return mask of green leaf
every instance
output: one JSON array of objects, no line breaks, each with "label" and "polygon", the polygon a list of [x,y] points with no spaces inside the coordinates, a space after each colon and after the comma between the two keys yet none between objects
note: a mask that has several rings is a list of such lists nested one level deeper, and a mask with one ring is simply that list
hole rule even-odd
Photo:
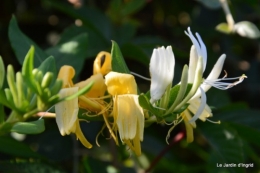
[{"label": "green leaf", "polygon": [[4,111],[4,107],[1,103],[0,105],[0,123],[1,125],[4,121],[6,116]]},{"label": "green leaf", "polygon": [[21,122],[15,123],[11,130],[11,132],[16,132],[22,134],[36,134],[41,133],[45,130],[44,119],[40,119],[36,121],[26,122]]},{"label": "green leaf", "polygon": [[2,57],[0,55],[0,90],[2,87],[4,82],[5,76],[5,68]]},{"label": "green leaf", "polygon": [[135,60],[145,65],[146,67],[148,63],[149,65],[150,59],[149,55],[148,57],[147,55],[142,48],[134,44],[130,43],[127,43],[123,45],[121,50],[123,54],[127,56],[130,60],[130,58]]},{"label": "green leaf", "polygon": [[0,136],[0,152],[3,153],[15,156],[16,157],[34,158],[40,158],[41,156],[37,153],[32,150],[29,146],[24,144],[21,142],[15,140],[9,137]]},{"label": "green leaf", "polygon": [[[178,94],[180,89],[180,85],[175,85],[175,86],[171,88],[169,98],[170,96],[168,107],[170,107],[174,102]],[[188,84],[187,87],[185,94],[183,98],[185,98],[189,92],[192,87],[192,84]]]},{"label": "green leaf", "polygon": [[83,33],[79,35],[70,39],[69,41],[56,46],[50,48],[46,50],[46,54],[47,53],[54,56],[57,64],[57,68],[59,69],[60,67],[64,65],[68,65],[68,64],[72,66],[76,69],[76,75],[78,75],[82,69],[84,64],[85,59],[87,55],[87,51],[88,35],[85,33]]},{"label": "green leaf", "polygon": [[33,173],[31,172],[38,173],[65,173],[65,172],[57,168],[56,169],[54,165],[50,165],[39,161],[31,160],[24,160],[18,159],[20,160],[10,161],[5,161],[0,162],[0,171],[2,171],[8,173]]},{"label": "green leaf", "polygon": [[[201,132],[216,153],[217,158],[215,161],[218,163],[244,163],[244,158],[243,143],[235,129],[230,126],[230,125],[223,123],[222,123],[218,125],[210,123],[202,123],[201,121],[199,125],[198,123],[198,127]],[[245,171],[244,170],[238,167],[232,167],[227,169],[228,171],[236,173],[242,173]]]},{"label": "green leaf", "polygon": [[13,102],[9,102],[6,97],[5,91],[4,90],[0,90],[0,103],[9,108],[13,110],[16,110],[17,111],[16,107],[14,106]]},{"label": "green leaf", "polygon": [[251,38],[252,39],[256,39],[260,37],[260,32],[258,28],[257,29],[256,25],[251,22],[247,21],[243,21],[236,23],[234,26],[234,31],[238,34],[243,37]]},{"label": "green leaf", "polygon": [[150,102],[148,97],[144,94],[142,94],[144,93],[140,94],[138,98],[140,106],[144,109],[148,110],[149,111],[156,116],[162,117],[161,116],[161,114],[159,109],[154,108]]},{"label": "green leaf", "polygon": [[146,0],[132,0],[130,1],[129,1],[123,5],[122,10],[121,8],[122,14],[123,16],[127,16],[132,14],[138,11],[143,7],[144,7],[144,6],[146,2]]},{"label": "green leaf", "polygon": [[217,25],[216,28],[217,31],[227,34],[229,34],[233,31],[232,30],[231,31],[227,23],[221,23]]},{"label": "green leaf", "polygon": [[53,56],[50,56],[44,60],[38,68],[38,70],[42,71],[43,75],[44,74],[47,72],[52,72],[53,74],[57,74],[56,68],[56,64],[55,60]]},{"label": "green leaf", "polygon": [[254,128],[247,126],[246,126],[239,124],[233,123],[229,123],[228,122],[229,126],[233,127],[236,130],[240,137],[244,139],[244,140],[257,146],[260,147],[260,142],[259,144],[260,138],[260,130],[258,130]]},{"label": "green leaf", "polygon": [[118,45],[115,41],[112,41],[112,48],[111,52],[112,62],[112,70],[116,72],[123,73],[127,73],[129,74],[130,72],[125,62],[122,54]]},{"label": "green leaf", "polygon": [[20,64],[22,64],[24,60],[24,58],[31,46],[34,46],[35,48],[35,66],[39,66],[40,64],[48,55],[43,52],[38,46],[36,43],[35,43],[22,32],[19,28],[16,20],[14,16],[13,16],[9,24],[9,28],[8,32],[9,38],[11,45]]}]

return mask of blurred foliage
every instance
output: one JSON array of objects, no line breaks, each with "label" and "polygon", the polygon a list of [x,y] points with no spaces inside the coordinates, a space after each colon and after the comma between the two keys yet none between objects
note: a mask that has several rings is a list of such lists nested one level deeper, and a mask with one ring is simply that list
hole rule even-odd
[{"label": "blurred foliage", "polygon": [[[45,119],[45,131],[38,135],[27,135],[23,141],[16,140],[10,135],[0,136],[0,172],[19,172],[23,173],[34,172],[112,172],[120,172],[129,173],[147,169],[152,162],[165,148],[170,147],[160,161],[153,168],[152,172],[208,172],[213,173],[228,172],[235,173],[251,172],[256,173],[260,171],[259,139],[260,135],[260,76],[259,40],[253,40],[239,36],[238,34],[226,35],[215,30],[216,26],[225,21],[225,16],[218,3],[208,0],[193,1],[185,0],[179,1],[161,0],[116,0],[104,1],[80,0],[76,1],[46,0],[39,1],[27,0],[12,1],[8,0],[1,0],[0,5],[0,53],[5,64],[13,64],[16,71],[20,70],[23,60],[31,45],[35,46],[35,66],[39,66],[44,59],[50,56],[54,57],[57,68],[65,64],[71,64],[77,71],[77,79],[85,79],[92,74],[92,62],[97,53],[102,50],[111,51],[112,40],[117,42],[127,63],[129,70],[145,76],[149,76],[148,66],[153,47],[171,45],[176,59],[175,76],[174,80],[175,84],[180,80],[182,66],[188,62],[191,43],[184,33],[188,26],[201,35],[207,47],[208,53],[208,68],[205,73],[207,74],[218,58],[224,52],[227,56],[224,69],[228,72],[228,76],[237,76],[244,72],[248,77],[243,83],[227,91],[212,89],[207,93],[208,103],[213,109],[214,120],[222,120],[220,126],[209,122],[199,122],[195,135],[195,141],[188,145],[185,140],[168,146],[164,141],[168,128],[155,123],[145,130],[145,135],[142,143],[143,155],[138,158],[128,153],[124,146],[117,148],[112,140],[99,139],[100,147],[95,147],[90,150],[84,148],[73,138],[61,136],[53,119]],[[238,0],[230,2],[231,11],[237,22],[242,21],[250,21],[260,28],[260,6],[257,0],[246,1]],[[90,142],[95,143],[95,137],[103,125],[99,122],[92,122],[87,124],[82,124],[82,129]],[[253,163],[254,167],[246,168],[233,167],[229,168],[223,168],[217,167],[217,163]],[[142,92],[146,92],[149,88],[149,82],[136,78],[139,87]],[[178,126],[172,133],[172,137],[186,130],[185,126]],[[0,106],[0,115],[11,112]],[[8,86],[6,82],[2,86]],[[109,137],[108,132],[105,137]]]}]

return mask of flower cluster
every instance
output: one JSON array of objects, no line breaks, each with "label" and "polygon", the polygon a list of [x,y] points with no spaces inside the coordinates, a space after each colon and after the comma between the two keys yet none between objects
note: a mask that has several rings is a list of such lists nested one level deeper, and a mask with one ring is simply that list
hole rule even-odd
[{"label": "flower cluster", "polygon": [[[84,81],[74,84],[72,80],[75,74],[74,68],[70,66],[65,66],[61,67],[58,78],[63,81],[62,89],[59,94],[61,98],[66,97],[76,92],[80,89],[90,84],[92,85],[88,92],[76,98],[59,103],[55,105],[56,119],[61,135],[67,135],[73,132],[86,148],[91,148],[92,146],[84,136],[80,128],[78,114],[79,108],[84,109],[87,117],[91,112],[98,116],[102,116],[106,126],[117,145],[119,145],[118,135],[122,144],[126,144],[137,155],[141,155],[141,146],[140,142],[143,141],[145,123],[152,120],[154,122],[173,125],[168,131],[167,139],[175,126],[183,121],[185,125],[187,133],[187,142],[193,142],[193,130],[196,126],[196,120],[199,119],[205,121],[212,116],[212,112],[206,101],[206,93],[212,86],[223,90],[228,89],[242,82],[246,75],[235,78],[226,78],[226,74],[223,78],[219,78],[226,56],[225,54],[220,56],[208,77],[204,79],[203,74],[206,68],[207,60],[207,52],[206,47],[198,33],[194,36],[189,27],[185,33],[192,42],[189,65],[185,65],[182,72],[181,81],[173,87],[175,60],[173,52],[170,46],[166,47],[160,47],[153,50],[150,62],[150,70],[151,80],[150,91],[144,94],[139,94],[137,85],[134,76],[130,74],[113,71],[112,64],[112,58],[110,53],[104,52],[99,53],[94,61],[93,74],[91,77]],[[226,80],[235,82],[228,82],[230,83],[222,82]]]}]

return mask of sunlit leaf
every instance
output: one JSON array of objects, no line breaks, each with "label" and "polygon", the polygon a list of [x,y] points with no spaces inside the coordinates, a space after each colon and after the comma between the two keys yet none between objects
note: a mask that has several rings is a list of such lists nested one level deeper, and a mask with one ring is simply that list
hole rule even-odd
[{"label": "sunlit leaf", "polygon": [[55,66],[59,69],[61,66],[65,65],[69,65],[68,64],[72,66],[76,69],[76,75],[78,75],[83,67],[84,63],[87,53],[88,39],[88,35],[85,33],[83,33],[79,35],[70,39],[70,40],[59,45],[57,45],[46,50],[46,54],[47,53],[53,56],[54,56],[57,66]]}]

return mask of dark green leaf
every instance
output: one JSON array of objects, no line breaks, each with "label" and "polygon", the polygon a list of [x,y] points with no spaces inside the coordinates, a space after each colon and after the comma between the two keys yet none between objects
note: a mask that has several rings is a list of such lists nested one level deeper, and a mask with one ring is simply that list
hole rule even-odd
[{"label": "dark green leaf", "polygon": [[130,73],[130,72],[125,62],[122,54],[118,45],[115,41],[112,41],[112,48],[111,52],[112,62],[112,70],[116,72],[125,73]]},{"label": "dark green leaf", "polygon": [[162,117],[161,116],[161,114],[159,109],[154,108],[150,102],[148,97],[144,94],[142,94],[144,93],[140,94],[138,98],[140,106],[144,109],[148,110],[149,111],[156,116]]},{"label": "dark green leaf", "polygon": [[43,75],[44,74],[47,72],[53,72],[51,73],[55,74],[57,73],[56,68],[56,64],[55,60],[53,56],[49,56],[51,57],[46,58],[41,64],[38,68],[38,70],[42,71]]},{"label": "dark green leaf", "polygon": [[33,157],[34,158],[40,158],[41,156],[37,153],[32,150],[29,146],[24,144],[21,142],[15,140],[11,138],[1,136],[0,139],[0,152],[15,156],[29,158]]},{"label": "dark green leaf", "polygon": [[35,66],[39,66],[40,64],[48,55],[43,52],[38,46],[36,43],[35,43],[23,33],[22,33],[17,24],[15,17],[13,16],[11,20],[9,25],[9,29],[8,33],[11,44],[11,45],[20,64],[22,64],[24,60],[24,58],[31,46],[34,46],[35,48]]},{"label": "dark green leaf", "polygon": [[72,38],[67,42],[61,44],[50,48],[46,50],[46,54],[47,53],[54,56],[57,64],[57,66],[58,70],[61,66],[65,65],[69,65],[73,66],[76,70],[76,74],[77,76],[80,72],[84,64],[84,61],[86,57],[87,53],[87,49],[88,35],[85,33],[84,33]]},{"label": "dark green leaf", "polygon": [[122,9],[122,15],[125,16],[130,15],[138,11],[139,10],[145,5],[146,1],[147,0],[132,0],[128,2],[124,4],[124,5]]},{"label": "dark green leaf", "polygon": [[45,163],[42,163],[38,161],[31,161],[19,160],[17,161],[10,161],[0,162],[0,171],[2,171],[6,173],[37,173],[66,173],[61,170],[57,168],[53,167],[53,165],[49,165]]},{"label": "dark green leaf", "polygon": [[[206,139],[210,144],[215,152],[216,152],[217,158],[215,164],[218,163],[233,163],[237,164],[240,163],[244,163],[243,143],[235,129],[228,125],[223,123],[218,125],[205,122],[207,123],[201,123],[197,126]],[[236,173],[243,173],[244,171],[245,170],[238,167],[232,167],[227,169],[228,171]]]},{"label": "dark green leaf", "polygon": [[45,130],[44,119],[40,119],[36,121],[26,122],[21,122],[15,123],[11,130],[13,132],[15,132],[23,134],[36,134],[41,133]]},{"label": "dark green leaf", "polygon": [[129,58],[133,59],[145,65],[146,66],[148,65],[150,61],[150,57],[146,55],[146,54],[143,49],[142,49],[138,46],[131,43],[127,43],[122,46],[122,50],[121,48],[123,54]]},{"label": "dark green leaf", "polygon": [[6,116],[4,111],[4,107],[1,103],[0,105],[0,123],[1,125],[4,121]]}]

